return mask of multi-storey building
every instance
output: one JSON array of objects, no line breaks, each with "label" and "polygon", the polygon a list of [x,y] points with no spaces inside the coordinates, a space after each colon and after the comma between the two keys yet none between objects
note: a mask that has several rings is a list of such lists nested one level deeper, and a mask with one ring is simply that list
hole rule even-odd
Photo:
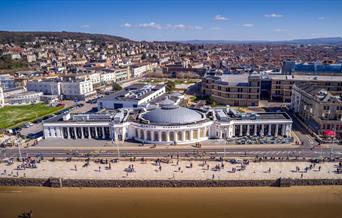
[{"label": "multi-storey building", "polygon": [[284,61],[282,64],[282,73],[285,74],[301,74],[316,75],[320,74],[321,75],[330,75],[335,76],[342,75],[342,64],[324,64],[319,62],[315,63],[297,63],[293,61]]},{"label": "multi-storey building", "polygon": [[96,96],[96,91],[93,90],[93,85],[91,81],[90,80],[86,80],[84,81],[71,81],[61,82],[61,87],[63,98],[64,99],[69,99],[76,100],[74,99],[80,100],[84,100],[93,97],[95,94]]},{"label": "multi-storey building", "polygon": [[292,87],[295,83],[299,85],[302,84],[309,84],[309,85],[325,87],[326,90],[334,94],[342,94],[342,76],[333,76],[311,75],[270,75],[272,81],[271,94],[271,99],[273,100],[285,102],[291,102]]},{"label": "multi-storey building", "polygon": [[339,95],[334,95],[329,91],[325,87],[313,86],[309,84],[303,84],[299,85],[295,84],[292,90],[292,96],[291,107],[303,120],[312,130],[321,135],[325,130],[332,130],[336,132],[336,136],[338,139],[342,139],[342,97]]},{"label": "multi-storey building", "polygon": [[0,108],[3,107],[4,107],[4,102],[5,104],[4,100],[4,96],[3,89],[4,88],[0,87]]},{"label": "multi-storey building", "polygon": [[261,78],[260,74],[252,74],[226,74],[218,76],[205,76],[202,80],[202,94],[205,96],[211,96],[217,103],[222,104],[233,106],[244,106],[242,107],[251,106],[259,106],[260,94]]},{"label": "multi-storey building", "polygon": [[30,91],[43,92],[45,96],[46,95],[61,95],[61,84],[59,81],[51,80],[31,80],[27,82],[27,90]]}]

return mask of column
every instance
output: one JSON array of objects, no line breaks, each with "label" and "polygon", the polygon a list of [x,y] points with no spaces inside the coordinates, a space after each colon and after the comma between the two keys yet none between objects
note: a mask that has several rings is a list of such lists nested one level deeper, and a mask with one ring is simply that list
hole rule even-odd
[{"label": "column", "polygon": [[169,142],[170,140],[170,138],[169,131],[166,131],[166,141]]},{"label": "column", "polygon": [[174,141],[177,142],[178,140],[178,132],[174,131]]},{"label": "column", "polygon": [[275,137],[279,136],[278,135],[278,124],[276,124]]},{"label": "column", "polygon": [[105,134],[104,127],[101,128],[102,132],[102,139],[105,139]]},{"label": "column", "polygon": [[81,128],[81,139],[84,139],[84,131],[83,127],[79,127]]},{"label": "column", "polygon": [[184,129],[182,132],[182,137],[183,141],[186,141],[185,131],[186,132]]},{"label": "column", "polygon": [[249,136],[250,134],[250,125],[248,123],[247,127],[247,131],[246,135]]},{"label": "column", "polygon": [[97,139],[98,138],[98,134],[97,127],[95,127],[95,138]]},{"label": "column", "polygon": [[271,124],[267,125],[269,126],[268,129],[268,136],[272,135],[271,134]]},{"label": "column", "polygon": [[162,132],[160,131],[158,131],[158,141],[160,142],[162,139],[162,135],[161,137]]},{"label": "column", "polygon": [[194,140],[193,139],[193,130],[190,130],[190,141]]},{"label": "column", "polygon": [[71,127],[68,127],[68,139],[71,139]]},{"label": "column", "polygon": [[264,124],[260,125],[263,127],[261,127],[260,136],[264,136]]},{"label": "column", "polygon": [[242,129],[243,125],[240,125],[240,134],[239,134],[241,138],[243,131],[242,133]]},{"label": "column", "polygon": [[282,135],[284,138],[285,134],[285,128],[286,130],[285,126],[286,128],[285,124],[282,124]]},{"label": "column", "polygon": [[257,124],[255,124],[254,127],[254,136],[257,136]]}]

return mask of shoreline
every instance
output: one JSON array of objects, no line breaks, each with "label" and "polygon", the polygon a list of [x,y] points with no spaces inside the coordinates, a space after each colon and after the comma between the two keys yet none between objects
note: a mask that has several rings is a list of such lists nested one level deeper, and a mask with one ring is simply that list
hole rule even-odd
[{"label": "shoreline", "polygon": [[274,179],[266,180],[108,180],[86,179],[73,179],[51,178],[44,179],[42,178],[0,178],[0,186],[32,186],[57,188],[68,187],[81,187],[104,188],[176,188],[185,187],[189,188],[208,187],[280,187],[303,186],[338,186],[342,185],[342,179],[297,179],[283,178]]}]

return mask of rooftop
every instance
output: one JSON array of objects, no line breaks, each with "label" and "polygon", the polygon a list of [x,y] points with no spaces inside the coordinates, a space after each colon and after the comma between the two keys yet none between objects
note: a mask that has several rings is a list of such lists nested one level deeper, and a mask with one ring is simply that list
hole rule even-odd
[{"label": "rooftop", "polygon": [[125,88],[122,90],[112,93],[114,94],[107,95],[102,98],[102,100],[119,100],[123,101],[140,100],[150,95],[165,86],[163,85],[155,85],[139,84],[135,84]]}]

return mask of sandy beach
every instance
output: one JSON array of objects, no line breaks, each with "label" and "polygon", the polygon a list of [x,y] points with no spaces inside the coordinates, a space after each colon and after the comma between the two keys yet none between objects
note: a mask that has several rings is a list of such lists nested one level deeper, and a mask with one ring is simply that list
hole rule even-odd
[{"label": "sandy beach", "polygon": [[[174,160],[170,163],[157,163],[154,161],[121,161],[117,163],[111,163],[103,164],[92,162],[86,168],[83,161],[73,161],[69,162],[63,161],[57,161],[53,162],[45,160],[40,162],[35,169],[27,168],[18,170],[17,167],[20,163],[16,162],[10,166],[5,163],[0,163],[0,178],[8,177],[13,178],[17,177],[36,178],[46,178],[53,177],[69,179],[90,179],[143,180],[205,180],[209,179],[226,180],[252,180],[285,178],[322,179],[342,179],[342,174],[337,174],[336,171],[338,163],[327,162],[314,165],[308,162],[251,162],[245,166],[245,170],[241,169],[241,164],[232,164],[228,162],[209,161],[203,162],[204,161]],[[310,168],[310,164],[312,169],[305,170],[305,168]]]},{"label": "sandy beach", "polygon": [[17,217],[20,213],[32,210],[34,218],[58,218],[62,217],[85,218],[105,218],[109,217],[132,218],[167,218],[171,217],[186,218],[225,218],[229,217],[242,218],[286,218],[290,217],[307,218],[339,218],[342,212],[342,186],[325,186],[323,187],[301,187],[279,188],[262,187],[256,188],[138,188],[126,188],[120,189],[116,188],[64,188],[58,189],[31,187],[0,187],[0,217],[4,218]]}]

